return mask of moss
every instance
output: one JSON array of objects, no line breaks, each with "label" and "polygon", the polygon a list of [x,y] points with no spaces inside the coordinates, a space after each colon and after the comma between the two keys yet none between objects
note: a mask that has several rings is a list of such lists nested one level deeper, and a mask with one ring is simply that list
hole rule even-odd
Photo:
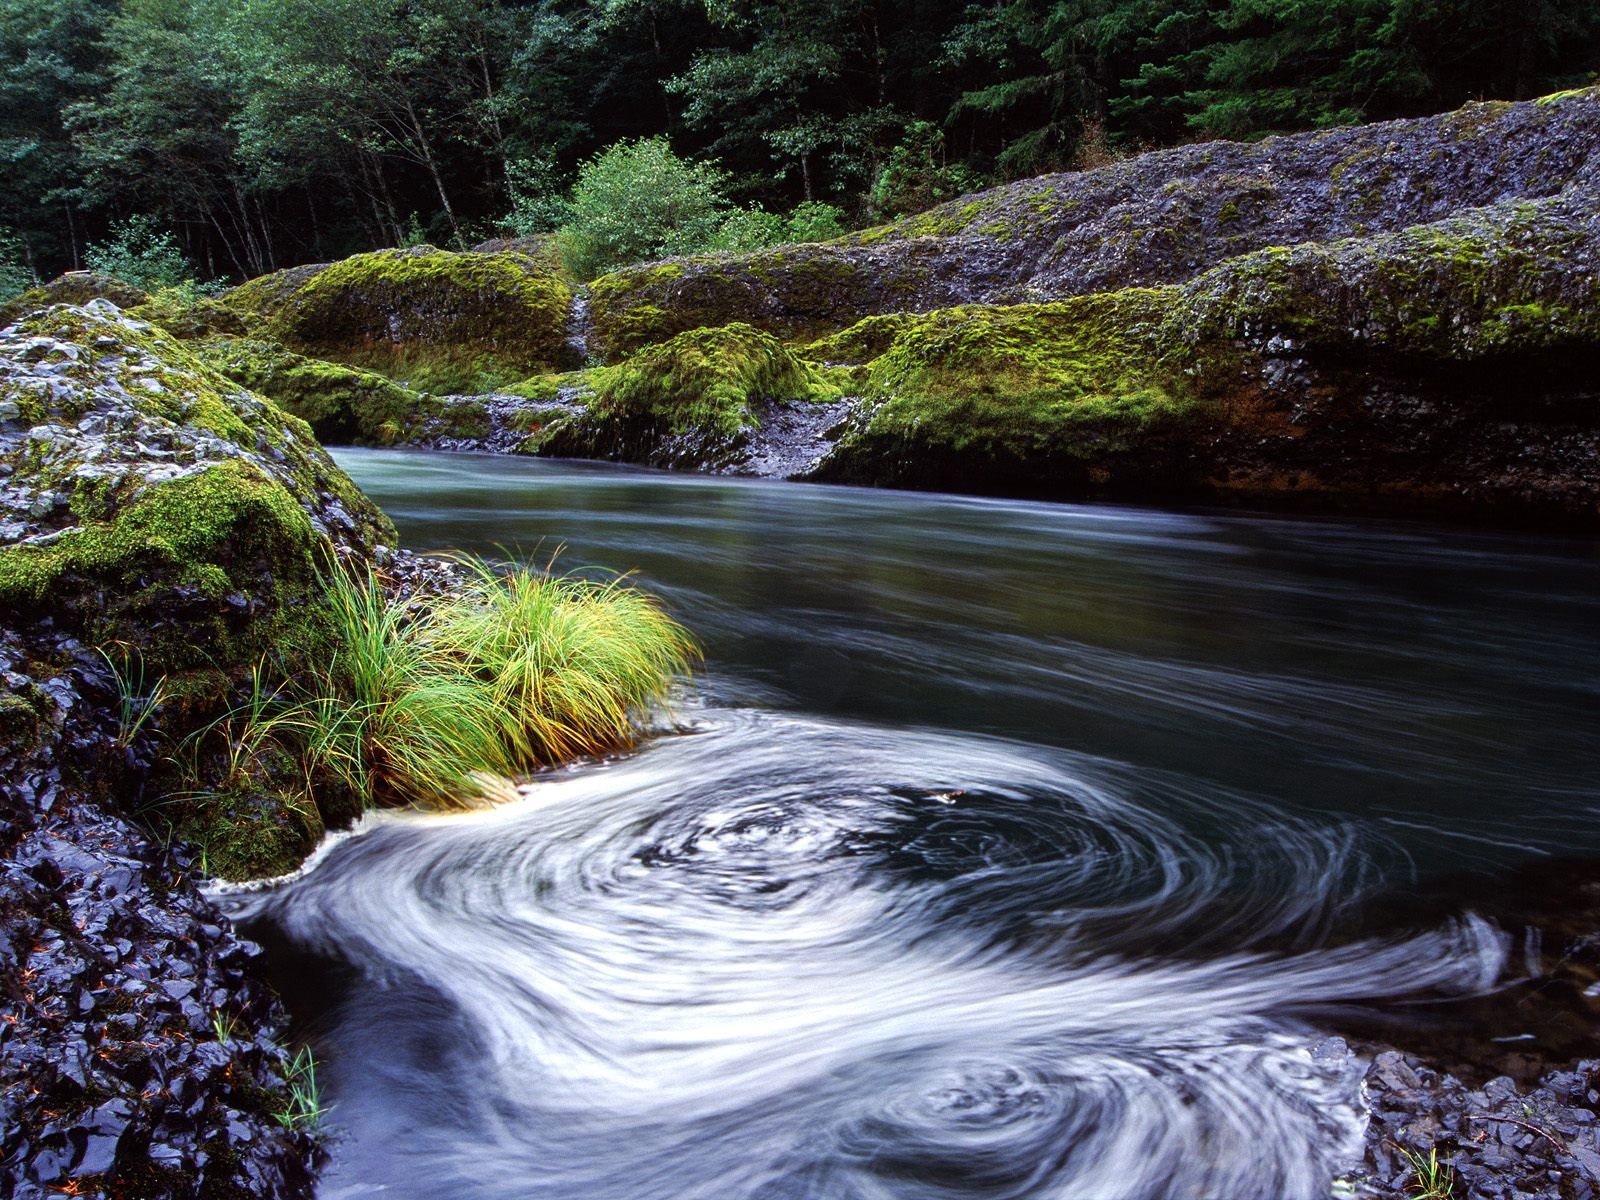
[{"label": "moss", "polygon": [[1600,278],[1576,266],[1584,233],[1572,199],[1560,196],[1538,201],[1513,201],[1393,233],[1332,243],[1270,248],[1227,261],[1184,285],[1166,320],[1171,341],[1193,345],[1209,340],[1249,339],[1257,345],[1278,334],[1306,348],[1428,359],[1448,363],[1542,352],[1591,342],[1600,335]]},{"label": "moss", "polygon": [[556,364],[561,357],[572,292],[570,283],[539,261],[520,254],[455,253],[420,247],[415,250],[389,250],[359,255],[316,271],[272,317],[268,329],[293,350],[369,369],[426,391],[482,392]]},{"label": "moss", "polygon": [[89,637],[96,642],[126,641],[141,647],[149,669],[166,672],[222,661],[245,663],[305,633],[321,544],[305,511],[282,485],[248,463],[233,459],[147,489],[115,517],[70,529],[45,545],[23,543],[0,548],[0,600],[13,609],[34,610],[51,605],[70,579],[72,591],[101,597],[96,610],[87,615]]},{"label": "moss", "polygon": [[481,436],[487,426],[480,407],[478,424],[485,428],[454,428],[461,423],[460,407],[402,386],[377,373],[296,354],[275,343],[234,339],[218,339],[195,346],[196,357],[228,378],[274,401],[281,409],[305,421],[323,444],[392,445],[438,431],[440,423],[447,423],[461,436]]},{"label": "moss", "polygon": [[635,350],[696,328],[716,328],[741,321],[786,339],[807,340],[841,329],[872,313],[916,307],[914,298],[930,276],[926,259],[913,253],[880,264],[863,261],[847,246],[836,242],[789,246],[747,255],[710,256],[617,271],[594,282],[591,294],[591,341],[604,361],[613,362]]},{"label": "moss", "polygon": [[218,792],[183,798],[171,820],[170,833],[175,838],[199,846],[205,873],[225,880],[238,881],[279,876],[294,870],[318,843],[326,827],[311,799],[301,788],[243,784]]},{"label": "moss", "polygon": [[835,373],[799,359],[774,337],[742,322],[720,328],[692,330],[642,350],[621,363],[564,377],[560,386],[584,388],[587,408],[580,412],[554,418],[534,431],[520,449],[523,453],[611,457],[673,465],[712,465],[727,459],[759,423],[759,402],[791,403],[837,399],[841,390]]},{"label": "moss", "polygon": [[1567,100],[1579,97],[1593,95],[1600,91],[1597,87],[1590,86],[1571,89],[1549,94],[1535,99],[1534,103],[1546,107],[1559,104]]},{"label": "moss", "polygon": [[66,273],[47,283],[27,291],[0,306],[0,326],[7,325],[32,312],[60,304],[81,305],[93,299],[104,298],[125,309],[146,303],[151,297],[144,290],[113,277],[86,271],[75,271]]},{"label": "moss", "polygon": [[794,357],[776,338],[740,322],[722,328],[693,330],[643,350],[616,366],[588,372],[587,381],[594,391],[585,420],[644,421],[672,435],[691,430],[708,431],[730,439],[759,421],[752,405],[758,400],[786,402],[835,399],[839,393],[821,370]]},{"label": "moss", "polygon": [[914,320],[870,367],[868,399],[878,404],[866,426],[851,435],[846,455],[890,444],[1013,462],[1052,457],[1091,457],[1124,450],[1150,431],[1179,424],[1196,413],[1196,392],[1181,372],[1158,363],[1151,338],[1166,297],[1162,289],[1132,289],[1053,304],[1006,307],[973,306],[939,311]]},{"label": "moss", "polygon": [[899,336],[921,320],[918,315],[906,313],[869,316],[838,332],[817,340],[804,347],[801,353],[808,359],[824,363],[865,364],[885,353]]},{"label": "moss", "polygon": [[218,335],[243,336],[247,331],[247,321],[239,312],[214,300],[198,296],[183,288],[166,288],[157,292],[145,302],[129,309],[129,315],[156,325],[175,337],[188,340]]}]

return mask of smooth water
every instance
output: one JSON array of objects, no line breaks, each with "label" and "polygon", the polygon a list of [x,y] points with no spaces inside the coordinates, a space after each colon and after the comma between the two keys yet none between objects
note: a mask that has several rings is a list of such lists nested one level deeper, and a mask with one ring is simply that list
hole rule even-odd
[{"label": "smooth water", "polygon": [[1360,1146],[1359,1063],[1318,1045],[1336,1011],[1484,988],[1502,971],[1515,939],[1465,910],[1421,918],[1390,903],[1435,881],[1466,879],[1488,896],[1507,870],[1543,856],[1600,856],[1600,549],[1595,544],[1384,525],[1064,506],[747,481],[477,456],[346,450],[339,461],[392,516],[412,549],[456,549],[637,573],[706,644],[707,666],[667,731],[630,756],[544,776],[517,803],[465,816],[373,818],[292,883],[224,898],[271,952],[319,1051],[336,1143],[322,1195],[660,1200],[1323,1196]]}]

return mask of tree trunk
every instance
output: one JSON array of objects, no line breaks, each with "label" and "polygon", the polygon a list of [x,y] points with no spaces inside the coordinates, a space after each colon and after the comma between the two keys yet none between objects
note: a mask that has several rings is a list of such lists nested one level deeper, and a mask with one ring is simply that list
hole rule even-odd
[{"label": "tree trunk", "polygon": [[71,204],[64,204],[70,240],[72,269],[76,270],[81,269],[81,261],[77,229]]},{"label": "tree trunk", "polygon": [[459,244],[461,240],[461,231],[451,204],[422,124],[416,113],[411,100],[407,98],[405,106],[422,160],[434,183],[455,240]]}]

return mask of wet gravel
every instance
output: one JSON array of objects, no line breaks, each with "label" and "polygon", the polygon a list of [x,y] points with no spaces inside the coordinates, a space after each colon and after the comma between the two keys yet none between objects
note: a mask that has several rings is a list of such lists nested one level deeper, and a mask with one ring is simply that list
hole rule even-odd
[{"label": "wet gravel", "polygon": [[1387,1198],[1418,1195],[1416,1164],[1432,1155],[1452,1174],[1454,1196],[1485,1200],[1525,1200],[1555,1196],[1565,1200],[1590,1200],[1600,1194],[1600,1060],[1584,1059],[1567,1069],[1552,1070],[1531,1087],[1521,1087],[1508,1076],[1498,1076],[1475,1088],[1395,1050],[1379,1052],[1366,1076],[1365,1089],[1371,1111],[1363,1185],[1368,1194]]},{"label": "wet gravel", "polygon": [[[136,802],[149,750],[119,743],[114,683],[103,658],[45,625],[26,631],[0,629],[0,695],[8,702],[6,735],[0,742],[0,939],[0,1198],[23,1200],[67,1194],[153,1200],[169,1197],[293,1197],[310,1195],[315,1146],[306,1131],[285,1129],[275,1116],[288,1107],[282,1009],[253,969],[257,948],[242,939],[197,888],[193,864],[181,848],[165,848],[116,812]],[[18,736],[24,704],[39,724],[33,736]]]}]

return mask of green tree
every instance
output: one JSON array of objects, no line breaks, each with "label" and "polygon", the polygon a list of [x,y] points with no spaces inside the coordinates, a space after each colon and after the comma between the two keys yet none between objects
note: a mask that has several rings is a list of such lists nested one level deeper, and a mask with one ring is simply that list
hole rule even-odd
[{"label": "green tree", "polygon": [[52,259],[76,266],[82,250],[83,225],[80,156],[63,121],[63,112],[103,86],[104,49],[101,42],[115,10],[113,0],[62,0],[44,5],[34,0],[0,0],[0,164],[0,219],[12,227],[14,260],[31,272],[33,262]]}]

